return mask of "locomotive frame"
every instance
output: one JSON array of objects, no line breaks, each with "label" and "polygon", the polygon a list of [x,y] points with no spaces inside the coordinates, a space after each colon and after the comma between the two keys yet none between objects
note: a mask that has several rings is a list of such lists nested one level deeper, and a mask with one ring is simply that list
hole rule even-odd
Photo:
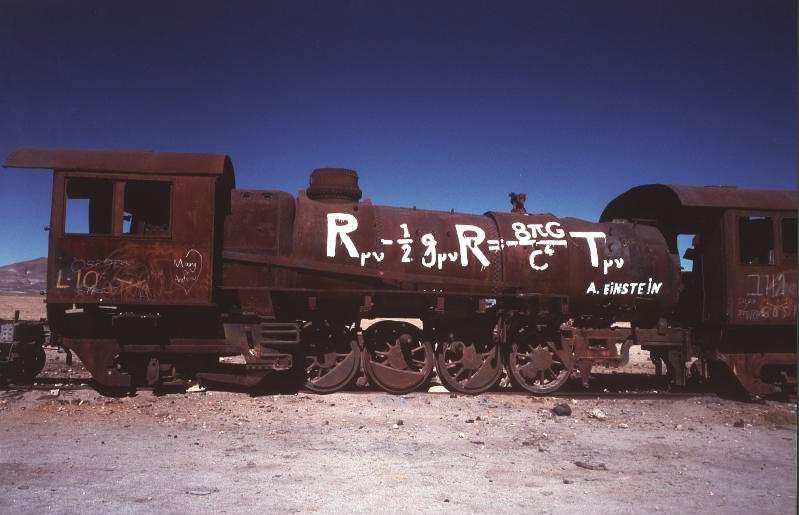
[{"label": "locomotive frame", "polygon": [[[76,352],[100,386],[119,388],[176,383],[189,379],[253,387],[275,372],[303,381],[308,388],[324,394],[347,387],[362,369],[372,382],[388,392],[405,393],[426,384],[435,369],[448,388],[472,395],[494,388],[505,368],[513,383],[534,394],[555,392],[575,371],[586,385],[593,365],[620,366],[626,363],[631,345],[642,345],[675,385],[685,385],[689,358],[700,357],[699,372],[709,378],[730,371],[750,393],[765,394],[795,386],[796,258],[796,194],[783,192],[657,185],[636,187],[610,202],[598,224],[526,213],[520,196],[512,194],[513,212],[476,215],[375,206],[362,198],[354,171],[324,168],[312,174],[310,187],[296,197],[281,191],[236,189],[231,159],[225,155],[106,151],[21,149],[9,154],[4,166],[54,170],[46,299],[49,324],[64,346]],[[771,222],[771,254],[746,255],[758,261],[742,263],[740,238],[767,224]],[[452,251],[426,253],[427,269],[407,264],[403,242],[434,235],[432,246]],[[695,271],[679,274],[677,234],[696,234]],[[541,249],[521,254],[504,246],[523,245],[509,228],[540,234]],[[360,332],[361,318],[408,317],[423,319],[424,329],[386,320]],[[79,235],[69,221],[75,200],[89,221]],[[518,278],[530,268],[550,271],[531,287]],[[483,240],[503,248],[483,253],[476,244],[481,231]],[[793,253],[780,252],[788,238],[793,219]],[[414,220],[431,232],[410,234]],[[437,274],[445,265],[461,267],[450,275]],[[603,287],[626,295],[601,296]],[[229,357],[240,357],[239,363],[219,362]],[[629,329],[613,323],[629,320]]]}]

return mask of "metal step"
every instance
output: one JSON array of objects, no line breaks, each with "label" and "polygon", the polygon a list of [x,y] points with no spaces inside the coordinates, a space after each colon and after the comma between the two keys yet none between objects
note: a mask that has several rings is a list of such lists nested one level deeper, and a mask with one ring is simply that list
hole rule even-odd
[{"label": "metal step", "polygon": [[275,346],[298,346],[301,340],[299,324],[292,322],[262,322],[259,324],[260,340],[261,345],[266,347]]}]

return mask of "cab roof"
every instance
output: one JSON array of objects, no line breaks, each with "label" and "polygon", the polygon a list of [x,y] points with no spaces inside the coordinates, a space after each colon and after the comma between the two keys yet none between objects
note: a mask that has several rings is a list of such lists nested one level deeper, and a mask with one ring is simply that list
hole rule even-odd
[{"label": "cab roof", "polygon": [[232,162],[227,155],[219,154],[182,153],[127,150],[40,149],[29,148],[19,148],[9,153],[3,166],[7,168],[21,168],[86,171],[99,173],[106,172],[112,173],[116,172],[146,174],[177,175],[214,175],[233,174]]},{"label": "cab roof", "polygon": [[691,217],[708,215],[729,209],[742,209],[764,211],[795,211],[799,204],[797,191],[743,189],[727,186],[691,186],[660,184],[651,184],[635,187],[613,199],[606,207],[600,217],[600,221],[610,221],[614,219],[661,219]]}]

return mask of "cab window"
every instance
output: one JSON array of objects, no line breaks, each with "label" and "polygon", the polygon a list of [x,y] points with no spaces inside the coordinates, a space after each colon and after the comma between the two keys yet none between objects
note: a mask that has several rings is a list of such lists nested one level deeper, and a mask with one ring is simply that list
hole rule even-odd
[{"label": "cab window", "polygon": [[781,222],[781,232],[782,250],[783,254],[788,261],[795,264],[797,260],[797,218],[783,218]]},{"label": "cab window", "polygon": [[65,234],[112,234],[113,187],[112,181],[100,179],[76,178],[70,178],[66,182]]},{"label": "cab window", "polygon": [[168,236],[170,231],[171,199],[171,187],[170,183],[159,181],[126,181],[124,190],[123,234],[143,236]]},{"label": "cab window", "polygon": [[775,265],[774,252],[774,234],[772,218],[760,216],[739,217],[739,231],[740,263],[746,265]]}]

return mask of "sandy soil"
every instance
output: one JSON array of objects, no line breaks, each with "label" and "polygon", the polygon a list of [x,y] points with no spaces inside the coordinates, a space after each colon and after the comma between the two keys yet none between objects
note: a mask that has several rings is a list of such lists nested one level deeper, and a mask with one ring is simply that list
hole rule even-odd
[{"label": "sandy soil", "polygon": [[[645,400],[545,398],[500,394],[453,398],[447,394],[414,394],[401,397],[378,393],[342,393],[324,397],[307,394],[250,396],[239,393],[213,392],[157,396],[144,392],[132,398],[103,398],[91,390],[59,391],[57,397],[46,392],[0,391],[0,513],[74,512],[339,512],[465,512],[616,513],[620,512],[789,513],[796,508],[796,407],[782,403],[747,404],[711,397]],[[569,402],[573,416],[557,417],[549,410],[558,402]],[[581,468],[577,461],[601,470]],[[598,408],[607,418],[594,418]]]}]

